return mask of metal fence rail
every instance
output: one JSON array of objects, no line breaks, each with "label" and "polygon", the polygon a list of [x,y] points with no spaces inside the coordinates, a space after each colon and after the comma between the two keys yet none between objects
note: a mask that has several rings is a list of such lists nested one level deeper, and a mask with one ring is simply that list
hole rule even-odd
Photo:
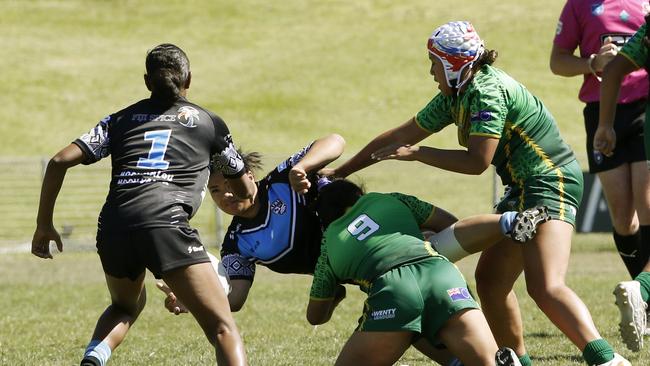
[{"label": "metal fence rail", "polygon": [[[367,189],[373,191],[399,191],[418,196],[448,210],[461,217],[479,213],[491,212],[495,186],[492,173],[486,173],[479,177],[450,173],[416,163],[394,162],[383,162],[365,170],[353,179],[366,185]],[[0,222],[0,252],[28,250],[35,226],[42,177],[49,158],[31,157],[2,157],[0,161],[0,211],[2,215]],[[67,249],[90,250],[94,248],[97,219],[108,190],[110,178],[110,158],[91,165],[76,167],[69,170],[55,207],[54,221],[56,227],[62,235]],[[213,246],[220,245],[224,230],[230,219],[227,215],[221,215],[207,196],[199,211],[190,223],[198,229],[205,244]],[[287,157],[282,154],[269,154],[264,157],[265,166],[262,173],[258,173],[258,179]]]}]

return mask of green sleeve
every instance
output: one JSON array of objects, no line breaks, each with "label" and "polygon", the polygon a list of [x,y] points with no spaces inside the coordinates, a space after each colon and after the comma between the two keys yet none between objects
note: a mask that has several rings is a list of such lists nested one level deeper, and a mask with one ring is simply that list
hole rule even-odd
[{"label": "green sleeve", "polygon": [[641,68],[645,65],[648,55],[648,48],[644,45],[643,39],[646,35],[647,24],[643,24],[637,31],[633,36],[623,47],[620,51],[621,54],[632,62],[637,68]]},{"label": "green sleeve", "polygon": [[435,133],[441,130],[448,125],[454,122],[451,113],[451,105],[452,101],[450,97],[446,97],[442,94],[438,94],[419,112],[417,114],[415,118],[418,125],[423,129],[431,133]]},{"label": "green sleeve", "polygon": [[322,242],[321,249],[321,253],[318,259],[313,278],[310,294],[310,299],[332,299],[335,295],[338,282],[331,268],[326,248],[325,241]]},{"label": "green sleeve", "polygon": [[419,200],[417,197],[400,193],[394,192],[396,193],[390,193],[390,195],[396,198],[407,206],[413,215],[418,225],[421,226],[430,216],[433,213],[434,207],[433,205],[427,202]]},{"label": "green sleeve", "polygon": [[487,79],[476,90],[476,94],[470,103],[470,119],[469,136],[484,136],[500,138],[506,121],[508,110],[503,89],[497,83],[498,79]]}]

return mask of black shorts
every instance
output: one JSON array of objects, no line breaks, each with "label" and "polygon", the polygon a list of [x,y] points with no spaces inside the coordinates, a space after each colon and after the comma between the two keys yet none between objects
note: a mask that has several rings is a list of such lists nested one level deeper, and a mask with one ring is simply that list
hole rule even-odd
[{"label": "black shorts", "polygon": [[614,126],[617,138],[616,147],[611,157],[607,157],[599,152],[593,150],[593,144],[594,136],[598,126],[599,116],[599,102],[595,102],[587,103],[583,111],[584,121],[587,137],[586,142],[586,146],[589,168],[589,173],[597,173],[613,169],[624,164],[642,161],[646,160],[644,148],[644,128],[646,100],[644,99],[635,102],[617,105]]},{"label": "black shorts", "polygon": [[163,273],[177,268],[199,263],[211,262],[200,240],[197,230],[187,227],[166,227],[164,228],[152,228],[129,231],[99,230],[97,234],[97,248],[102,264],[105,273],[116,278],[123,278],[127,277],[133,280],[137,279],[147,267],[157,278],[161,278]]}]

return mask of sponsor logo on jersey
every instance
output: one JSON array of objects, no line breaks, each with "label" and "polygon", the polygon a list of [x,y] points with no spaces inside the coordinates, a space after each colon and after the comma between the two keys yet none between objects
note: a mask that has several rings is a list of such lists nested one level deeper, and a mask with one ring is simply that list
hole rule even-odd
[{"label": "sponsor logo on jersey", "polygon": [[198,126],[194,123],[199,120],[199,114],[198,110],[190,106],[183,106],[178,109],[178,122],[183,126],[189,128],[194,128]]},{"label": "sponsor logo on jersey", "polygon": [[607,38],[611,39],[611,43],[613,43],[619,47],[622,47],[632,38],[633,34],[621,33],[605,33],[607,34],[602,34],[600,37],[601,45],[605,44],[605,42],[609,39]]},{"label": "sponsor logo on jersey", "polygon": [[370,315],[373,320],[379,320],[390,319],[395,318],[396,314],[396,308],[392,308],[388,309],[378,310],[372,311]]},{"label": "sponsor logo on jersey", "polygon": [[159,170],[147,172],[137,172],[126,170],[120,172],[119,177],[116,182],[117,185],[134,184],[141,184],[155,182],[172,182],[174,178],[174,174],[169,174],[163,171]]},{"label": "sponsor logo on jersey", "polygon": [[202,246],[188,246],[187,251],[188,249],[188,253],[192,254],[190,253],[200,252],[204,251],[204,247]]},{"label": "sponsor logo on jersey", "polygon": [[466,288],[462,288],[456,287],[458,288],[452,288],[447,290],[447,293],[450,298],[453,302],[457,301],[468,300],[472,299],[472,298],[469,292]]},{"label": "sponsor logo on jersey", "polygon": [[591,13],[595,16],[599,16],[603,14],[605,10],[604,4],[602,2],[600,3],[596,3],[591,5]]},{"label": "sponsor logo on jersey", "polygon": [[281,200],[280,199],[276,199],[270,206],[271,211],[277,215],[281,215],[285,213],[287,208],[286,204]]},{"label": "sponsor logo on jersey", "polygon": [[558,23],[556,27],[556,35],[560,35],[562,31],[563,27],[563,23],[562,21],[558,21]]},{"label": "sponsor logo on jersey", "polygon": [[170,115],[162,114],[164,115],[152,114],[133,114],[130,121],[141,122],[153,121],[174,122],[176,119],[176,115]]},{"label": "sponsor logo on jersey", "polygon": [[492,113],[489,111],[478,111],[480,112],[472,113],[470,116],[470,122],[473,123],[484,121],[490,121],[492,118]]},{"label": "sponsor logo on jersey", "polygon": [[624,10],[622,10],[619,15],[620,19],[624,22],[628,22],[629,18],[630,18],[630,14]]}]

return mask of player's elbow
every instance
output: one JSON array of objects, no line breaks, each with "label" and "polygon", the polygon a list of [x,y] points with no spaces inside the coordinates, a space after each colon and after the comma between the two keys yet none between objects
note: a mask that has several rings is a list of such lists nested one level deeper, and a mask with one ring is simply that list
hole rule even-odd
[{"label": "player's elbow", "polygon": [[335,133],[328,135],[328,139],[330,142],[332,144],[339,148],[342,152],[345,146],[346,142],[344,138],[340,135]]},{"label": "player's elbow", "polygon": [[244,302],[230,302],[230,308],[231,312],[238,312],[242,310],[244,305]]},{"label": "player's elbow", "polygon": [[468,165],[465,173],[471,175],[480,175],[489,167],[490,163],[491,162],[486,162],[482,160],[476,160],[472,162],[474,163]]},{"label": "player's elbow", "polygon": [[320,302],[310,302],[307,308],[306,318],[308,322],[312,325],[318,325],[326,323],[330,319],[331,315],[331,308],[330,310],[331,303],[328,301],[324,301]]},{"label": "player's elbow", "polygon": [[320,325],[325,323],[328,321],[322,316],[318,316],[311,314],[308,312],[306,317],[308,322],[312,325]]}]

